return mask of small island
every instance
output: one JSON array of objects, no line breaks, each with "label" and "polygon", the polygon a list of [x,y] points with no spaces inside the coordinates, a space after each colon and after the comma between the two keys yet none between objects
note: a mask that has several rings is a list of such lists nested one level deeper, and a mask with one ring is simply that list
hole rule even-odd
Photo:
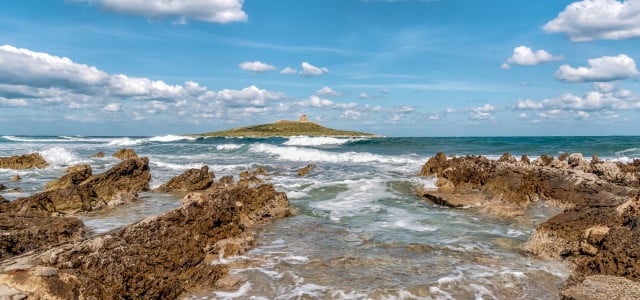
[{"label": "small island", "polygon": [[379,136],[373,134],[361,132],[340,130],[325,127],[319,124],[309,121],[307,115],[301,115],[298,121],[285,120],[281,120],[274,123],[235,128],[229,130],[190,135],[196,137],[276,137],[299,136],[319,136],[342,137],[370,137]]}]

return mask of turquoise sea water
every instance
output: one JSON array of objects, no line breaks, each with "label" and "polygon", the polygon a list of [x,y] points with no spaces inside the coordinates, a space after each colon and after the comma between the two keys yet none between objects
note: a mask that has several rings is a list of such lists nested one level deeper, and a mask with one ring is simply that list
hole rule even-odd
[{"label": "turquoise sea water", "polygon": [[[5,198],[12,199],[40,192],[48,181],[61,176],[67,166],[82,163],[91,164],[95,173],[104,172],[119,161],[109,155],[123,147],[132,148],[141,156],[149,156],[152,175],[151,186],[155,187],[188,169],[208,165],[218,177],[229,175],[237,176],[241,171],[264,167],[272,175],[265,179],[287,194],[297,215],[276,222],[258,230],[258,246],[238,260],[244,262],[231,272],[244,278],[239,286],[223,291],[209,291],[189,298],[234,299],[556,299],[568,271],[556,262],[542,262],[529,257],[521,247],[536,226],[559,210],[539,202],[525,216],[512,222],[484,216],[473,209],[453,209],[436,206],[415,196],[415,187],[433,187],[433,179],[414,176],[429,157],[440,151],[457,155],[484,155],[496,159],[506,151],[518,157],[523,153],[535,158],[542,154],[583,153],[587,159],[596,154],[602,159],[626,161],[640,157],[640,137],[472,137],[438,138],[335,138],[305,137],[252,139],[248,138],[219,138],[197,139],[178,136],[140,137],[24,136],[0,136],[0,157],[39,151],[52,166],[41,170],[17,170],[0,169],[0,181],[11,189],[20,187],[24,192],[0,192]],[[133,204],[80,216],[96,235],[178,206],[180,199],[168,194],[141,193],[142,200]],[[304,177],[297,177],[296,170],[310,163],[317,167]],[[87,158],[99,151],[108,155],[104,158]],[[19,183],[8,182],[17,173],[23,178]]]}]

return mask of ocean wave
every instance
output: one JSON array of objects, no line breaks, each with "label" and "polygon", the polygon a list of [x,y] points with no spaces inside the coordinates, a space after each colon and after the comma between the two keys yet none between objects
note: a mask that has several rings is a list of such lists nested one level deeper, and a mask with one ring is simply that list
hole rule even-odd
[{"label": "ocean wave", "polygon": [[351,142],[362,140],[362,138],[344,138],[322,137],[298,136],[293,136],[288,139],[288,141],[284,142],[283,145],[292,146],[311,146],[334,145],[340,145]]},{"label": "ocean wave", "polygon": [[242,147],[242,145],[238,144],[223,144],[215,146],[217,147],[215,148],[220,151],[227,150],[236,150]]},{"label": "ocean wave", "polygon": [[42,156],[50,165],[59,166],[67,166],[74,165],[87,162],[87,160],[80,158],[77,154],[62,147],[54,147],[52,148],[46,149],[39,152]]},{"label": "ocean wave", "polygon": [[183,136],[173,135],[167,135],[163,136],[157,136],[149,138],[148,141],[153,142],[173,142],[183,140],[193,141],[197,139],[196,137]]},{"label": "ocean wave", "polygon": [[205,165],[201,163],[179,164],[156,161],[151,160],[150,163],[152,165],[161,168],[173,170],[184,171],[190,169],[196,168],[200,168]]},{"label": "ocean wave", "polygon": [[146,139],[135,139],[127,137],[123,137],[125,138],[119,138],[112,140],[108,142],[107,146],[114,146],[118,147],[127,146],[133,146],[141,144],[146,142],[148,140]]},{"label": "ocean wave", "polygon": [[392,164],[408,164],[423,163],[421,159],[407,157],[389,156],[375,154],[364,152],[353,152],[337,153],[324,151],[316,149],[311,149],[296,147],[283,147],[265,144],[255,144],[250,146],[250,151],[260,153],[265,153],[279,156],[280,158],[292,161],[299,161],[308,162],[312,161],[319,162],[342,163],[361,163],[378,162]]}]

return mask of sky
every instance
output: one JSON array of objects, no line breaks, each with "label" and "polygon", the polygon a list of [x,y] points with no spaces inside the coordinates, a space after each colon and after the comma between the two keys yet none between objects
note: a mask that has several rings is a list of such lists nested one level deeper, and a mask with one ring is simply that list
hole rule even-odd
[{"label": "sky", "polygon": [[332,128],[363,131],[389,136],[537,136],[560,135],[640,135],[640,74],[635,60],[640,58],[640,0],[529,1],[429,0],[24,0],[0,2],[0,135],[76,135],[143,136],[198,133],[297,118],[306,113],[311,120]]}]

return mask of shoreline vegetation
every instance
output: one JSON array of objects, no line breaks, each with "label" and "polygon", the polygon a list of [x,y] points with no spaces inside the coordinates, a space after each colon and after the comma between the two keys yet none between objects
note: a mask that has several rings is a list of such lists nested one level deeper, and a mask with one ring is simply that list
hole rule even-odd
[{"label": "shoreline vegetation", "polygon": [[194,134],[190,134],[187,136],[196,137],[261,137],[259,138],[274,137],[303,136],[343,137],[378,137],[379,135],[361,132],[341,130],[329,128],[313,122],[307,121],[303,119],[298,121],[282,120],[272,123],[235,128],[223,131]]}]

